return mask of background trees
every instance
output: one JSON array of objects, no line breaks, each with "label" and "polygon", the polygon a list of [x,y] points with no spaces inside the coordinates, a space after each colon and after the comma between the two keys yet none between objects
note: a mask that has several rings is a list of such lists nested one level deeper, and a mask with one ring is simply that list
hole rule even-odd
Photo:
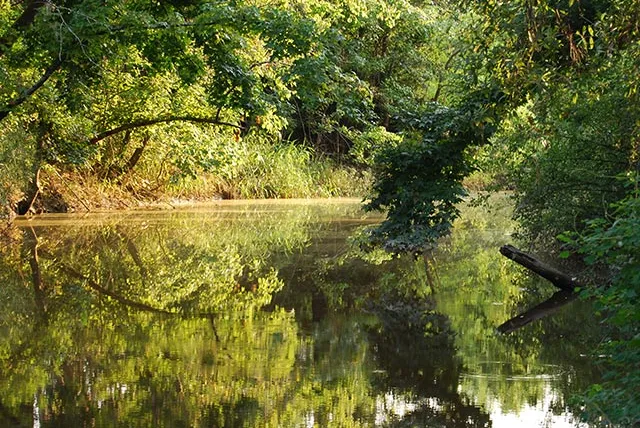
[{"label": "background trees", "polygon": [[[3,205],[24,213],[39,199],[45,209],[63,209],[70,201],[60,201],[60,190],[69,187],[58,178],[66,172],[128,188],[140,197],[205,172],[237,177],[234,161],[244,161],[242,150],[228,150],[229,146],[248,143],[249,148],[278,144],[284,139],[306,147],[299,156],[326,154],[350,162],[344,155],[357,142],[366,159],[372,144],[384,143],[391,137],[384,133],[370,133],[378,124],[390,128],[391,116],[400,104],[414,105],[442,92],[443,75],[435,65],[444,60],[430,41],[437,22],[434,8],[418,8],[406,2],[300,2],[252,3],[191,1],[187,2],[105,2],[83,1],[55,2],[29,1],[3,4],[0,14],[0,59],[1,67],[0,112],[3,167],[10,178],[3,181]],[[244,191],[224,189],[229,180],[213,189],[219,194],[248,196]],[[260,196],[288,196],[277,192],[255,192]],[[343,183],[337,191],[349,193]],[[72,184],[80,177],[64,178]]]}]

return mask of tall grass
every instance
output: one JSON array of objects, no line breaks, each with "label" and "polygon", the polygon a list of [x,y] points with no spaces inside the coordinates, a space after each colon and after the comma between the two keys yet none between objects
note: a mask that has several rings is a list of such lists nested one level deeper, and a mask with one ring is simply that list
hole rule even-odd
[{"label": "tall grass", "polygon": [[[154,129],[153,139],[146,146],[143,156],[133,169],[110,179],[100,172],[112,162],[123,164],[131,157],[135,144],[122,151],[120,157],[111,159],[104,154],[97,159],[87,158],[85,164],[73,166],[49,165],[42,171],[41,180],[44,186],[60,195],[70,210],[83,211],[97,209],[122,209],[177,199],[194,200],[229,199],[343,197],[361,197],[366,194],[370,180],[370,173],[339,163],[326,156],[315,153],[312,148],[290,142],[279,141],[272,136],[251,135],[236,141],[233,134],[205,132],[195,129]],[[26,140],[18,127],[11,132],[0,133],[0,173],[0,208],[7,215],[7,207],[21,198],[32,173],[30,164],[33,154],[15,142]],[[57,208],[45,206],[44,210]]]},{"label": "tall grass", "polygon": [[169,187],[169,193],[179,197],[191,197],[216,196],[233,199],[271,198],[298,198],[352,196],[361,196],[365,194],[369,181],[369,174],[351,167],[338,164],[328,157],[315,154],[312,149],[289,142],[280,142],[275,144],[250,138],[224,148],[225,152],[220,157],[218,166],[210,172],[200,174],[194,178],[183,178]]}]

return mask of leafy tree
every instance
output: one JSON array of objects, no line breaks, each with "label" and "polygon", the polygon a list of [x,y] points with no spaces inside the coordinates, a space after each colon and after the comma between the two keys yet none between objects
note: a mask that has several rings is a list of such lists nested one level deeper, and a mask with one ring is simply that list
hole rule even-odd
[{"label": "leafy tree", "polygon": [[[159,163],[168,157],[174,166],[186,172],[211,168],[213,156],[205,147],[182,142],[188,135],[174,123],[190,123],[228,128],[235,131],[224,131],[203,127],[205,132],[215,135],[225,132],[228,142],[257,125],[268,131],[279,105],[290,95],[282,76],[294,60],[308,50],[314,23],[277,7],[203,2],[165,2],[161,4],[78,1],[65,3],[31,1],[4,5],[1,13],[3,22],[0,58],[4,75],[0,98],[0,120],[29,131],[23,145],[32,147],[34,155],[26,159],[24,167],[34,170],[21,211],[25,211],[41,189],[38,173],[44,165],[52,164],[59,168],[84,167],[102,177],[115,179],[135,167],[143,152],[154,154]],[[12,135],[3,133],[2,138],[8,140]],[[166,141],[181,142],[167,145]]]},{"label": "leafy tree", "polygon": [[415,134],[399,144],[382,149],[376,159],[373,195],[365,207],[370,210],[387,210],[387,219],[372,232],[372,242],[382,244],[392,251],[420,253],[450,231],[453,221],[459,215],[457,206],[466,194],[462,181],[474,168],[467,154],[468,145],[484,140],[484,129],[473,124],[473,112],[433,104],[428,108],[411,118],[405,128]]},{"label": "leafy tree", "polygon": [[[383,241],[395,245],[394,237],[399,237],[399,248],[412,250],[430,246],[438,236],[448,233],[455,210],[450,208],[463,196],[462,179],[474,169],[474,159],[479,147],[483,148],[509,186],[515,186],[518,193],[518,215],[533,235],[543,232],[545,224],[551,222],[547,231],[553,235],[604,211],[607,203],[621,197],[623,192],[614,177],[619,173],[635,169],[637,106],[634,80],[628,78],[638,61],[634,42],[638,29],[628,18],[637,14],[637,7],[627,2],[467,2],[457,2],[455,7],[465,6],[468,12],[459,22],[467,29],[459,45],[461,59],[454,62],[459,95],[450,98],[448,103],[425,109],[421,113],[399,115],[397,128],[414,141],[389,149],[381,156],[369,207],[388,209],[389,215],[380,232]],[[514,113],[524,108],[533,113],[522,117]],[[618,107],[603,118],[599,112],[610,111],[613,104]],[[504,120],[515,117],[511,130]],[[489,139],[498,130],[498,138]]]}]

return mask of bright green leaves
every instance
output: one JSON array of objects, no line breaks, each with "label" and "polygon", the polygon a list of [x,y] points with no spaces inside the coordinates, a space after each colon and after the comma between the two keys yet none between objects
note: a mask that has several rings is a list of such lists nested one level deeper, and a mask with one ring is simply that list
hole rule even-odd
[{"label": "bright green leaves", "polygon": [[[38,161],[55,162],[58,169],[79,168],[100,178],[119,178],[122,172],[136,168],[145,171],[147,183],[151,177],[162,182],[167,173],[173,176],[194,176],[215,167],[216,152],[221,141],[232,142],[253,128],[277,140],[287,122],[285,115],[292,110],[286,105],[291,98],[295,79],[290,78],[295,61],[307,55],[312,48],[315,23],[294,13],[285,6],[227,2],[108,2],[84,0],[63,6],[53,4],[37,9],[30,20],[14,26],[28,2],[3,9],[0,14],[0,78],[0,120],[10,113],[14,114],[33,135],[25,144],[39,144]],[[206,127],[199,142],[189,141],[191,127],[161,126],[155,124],[189,119],[238,127],[227,131]],[[59,62],[50,74],[44,70]],[[150,160],[138,163],[141,156]]]},{"label": "bright green leaves", "polygon": [[272,61],[294,58],[298,56],[307,54],[310,50],[315,41],[316,32],[316,23],[311,19],[307,19],[295,14],[294,11],[274,9],[265,9],[258,25],[261,36],[266,40],[265,47],[271,52],[270,59]]}]

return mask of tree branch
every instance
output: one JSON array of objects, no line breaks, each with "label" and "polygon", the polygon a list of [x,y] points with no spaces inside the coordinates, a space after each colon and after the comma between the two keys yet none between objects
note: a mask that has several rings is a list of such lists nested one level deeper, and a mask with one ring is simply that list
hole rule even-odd
[{"label": "tree branch", "polygon": [[100,133],[95,136],[88,141],[89,144],[94,144],[106,138],[124,131],[153,125],[161,123],[166,123],[179,121],[188,122],[209,124],[236,128],[242,130],[241,126],[231,123],[209,118],[204,118],[189,116],[172,116],[167,118],[145,119],[136,121],[126,124],[117,127]]},{"label": "tree branch", "polygon": [[[439,73],[436,91],[432,98],[431,102],[438,102],[443,85],[443,73]],[[461,49],[455,49],[450,55],[447,60],[443,68],[445,72],[448,70],[453,60],[461,51]]]},{"label": "tree branch", "polygon": [[[32,24],[40,8],[46,4],[46,1],[38,0],[30,0],[27,4],[21,15],[16,20],[11,27],[12,30],[16,30],[27,27]],[[7,47],[12,45],[19,38],[13,34],[9,34],[0,39],[0,56],[3,56]]]},{"label": "tree branch", "polygon": [[16,98],[8,102],[8,104],[0,110],[0,121],[4,119],[14,108],[22,104],[35,92],[46,83],[47,80],[59,69],[62,62],[62,58],[57,58],[45,71],[41,78],[32,86],[24,91]]}]

